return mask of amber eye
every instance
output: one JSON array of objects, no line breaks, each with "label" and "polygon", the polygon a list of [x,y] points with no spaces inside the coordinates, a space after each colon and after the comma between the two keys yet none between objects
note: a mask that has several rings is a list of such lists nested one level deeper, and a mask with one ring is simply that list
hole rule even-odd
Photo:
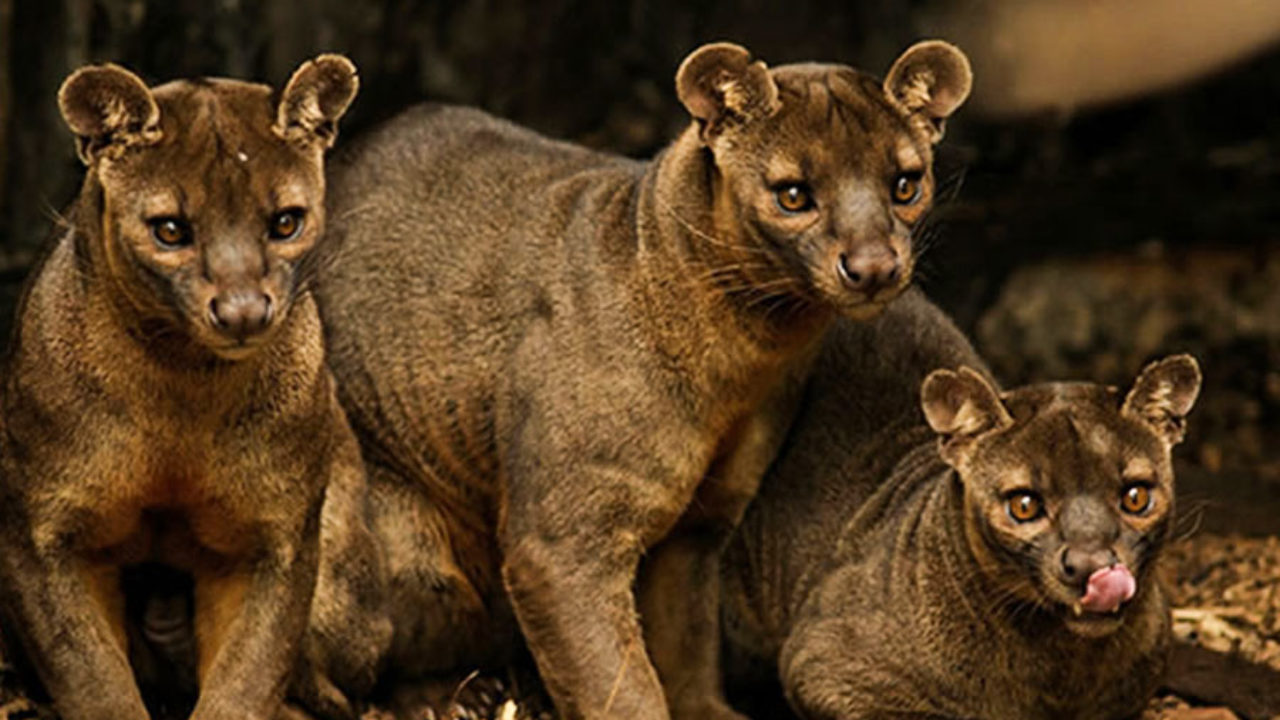
[{"label": "amber eye", "polygon": [[277,213],[270,218],[269,233],[272,240],[292,240],[300,233],[303,226],[304,214],[301,209],[289,209]]},{"label": "amber eye", "polygon": [[917,201],[921,194],[921,175],[917,173],[905,173],[897,176],[893,183],[892,193],[894,202],[898,204],[911,204]]},{"label": "amber eye", "polygon": [[1131,514],[1140,514],[1148,510],[1151,504],[1151,497],[1150,486],[1140,483],[1135,483],[1127,486],[1123,491],[1121,497],[1121,506],[1124,511]]},{"label": "amber eye", "polygon": [[814,204],[809,191],[802,184],[791,184],[779,188],[776,192],[776,200],[780,208],[789,213],[799,213],[811,209]]},{"label": "amber eye", "polygon": [[169,249],[182,247],[192,244],[192,235],[189,227],[182,219],[168,217],[153,219],[149,223],[153,237],[162,247]]},{"label": "amber eye", "polygon": [[1040,496],[1033,492],[1025,491],[1016,491],[1006,496],[1006,505],[1009,515],[1016,521],[1020,523],[1030,522],[1040,517],[1043,512],[1043,504]]}]

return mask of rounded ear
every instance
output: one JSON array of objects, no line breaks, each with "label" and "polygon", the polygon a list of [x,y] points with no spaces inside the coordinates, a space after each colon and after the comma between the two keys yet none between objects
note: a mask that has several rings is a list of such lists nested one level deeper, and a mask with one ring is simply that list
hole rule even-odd
[{"label": "rounded ear", "polygon": [[741,122],[770,115],[778,108],[778,89],[765,64],[761,61],[752,61],[750,54],[745,48],[732,43],[715,43],[702,46],[685,58],[676,73],[676,88],[679,99],[699,124],[703,140],[708,141],[723,128],[726,121]]},{"label": "rounded ear", "polygon": [[359,84],[356,68],[352,62],[344,56],[335,54],[324,54],[302,64],[294,73],[283,90],[277,112],[275,132],[286,140],[307,144],[318,141],[325,148],[331,147],[336,139],[338,121],[348,108],[357,93]]},{"label": "rounded ear", "polygon": [[150,144],[160,140],[159,109],[149,89],[135,74],[113,63],[79,68],[65,80],[58,93],[58,104],[65,122],[76,136],[78,155],[85,164],[89,164],[106,152],[117,154],[130,146]]},{"label": "rounded ear", "polygon": [[886,76],[883,87],[888,98],[913,117],[920,119],[932,142],[937,142],[942,138],[946,119],[968,98],[972,85],[972,71],[967,56],[956,47],[941,40],[929,40],[914,44],[897,59]]},{"label": "rounded ear", "polygon": [[926,421],[940,437],[940,451],[944,460],[953,466],[958,466],[966,459],[975,439],[988,432],[1009,427],[1014,422],[995,390],[985,377],[968,367],[961,367],[959,371],[935,370],[926,377],[921,386],[921,402]]},{"label": "rounded ear", "polygon": [[1150,425],[1169,446],[1175,445],[1183,439],[1185,432],[1185,419],[1197,399],[1203,378],[1198,363],[1191,355],[1182,354],[1165,358],[1147,365],[1137,379],[1125,399],[1120,414]]}]

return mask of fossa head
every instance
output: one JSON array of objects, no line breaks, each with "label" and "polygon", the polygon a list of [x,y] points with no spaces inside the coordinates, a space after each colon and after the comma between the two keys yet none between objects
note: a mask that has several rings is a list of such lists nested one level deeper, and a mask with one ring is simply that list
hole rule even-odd
[{"label": "fossa head", "polygon": [[254,353],[286,319],[324,225],[323,153],[335,140],[337,123],[355,95],[358,85],[354,66],[342,56],[323,55],[300,66],[279,95],[267,86],[223,79],[175,81],[150,89],[130,71],[111,64],[81,68],[65,80],[58,97],[64,119],[76,136],[79,155],[89,168],[85,191],[97,193],[93,256],[96,271],[108,277],[128,312],[144,327],[180,332],[220,358],[236,360]]},{"label": "fossa head", "polygon": [[869,317],[909,284],[915,261],[911,238],[934,199],[932,148],[942,137],[945,120],[965,101],[971,87],[971,71],[966,57],[944,41],[925,41],[912,46],[893,64],[884,82],[843,65],[799,64],[769,69],[740,46],[723,43],[702,46],[683,61],[676,78],[678,95],[696,122],[698,135],[714,164],[714,199],[718,233],[739,233],[738,243],[763,251],[742,263],[761,281],[780,275],[797,279],[792,292],[850,315]]},{"label": "fossa head", "polygon": [[1031,603],[1058,616],[1074,634],[1095,637],[1109,634],[1121,627],[1132,599],[1157,582],[1154,562],[1171,531],[1174,505],[1174,477],[1170,450],[1183,438],[1184,422],[1198,395],[1202,375],[1193,357],[1178,355],[1148,365],[1125,395],[1102,385],[1061,383],[1034,385],[999,394],[981,375],[968,369],[934,371],[922,385],[922,404],[928,424],[938,433],[942,458],[956,469],[964,491],[965,537],[1001,607]]}]

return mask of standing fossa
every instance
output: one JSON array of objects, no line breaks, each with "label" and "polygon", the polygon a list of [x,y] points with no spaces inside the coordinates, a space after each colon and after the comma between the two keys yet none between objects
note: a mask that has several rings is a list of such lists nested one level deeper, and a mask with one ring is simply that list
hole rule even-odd
[{"label": "standing fossa", "polygon": [[363,493],[359,452],[325,365],[319,316],[309,289],[325,223],[323,155],[358,87],[354,66],[342,56],[324,55],[302,65],[279,94],[267,86],[223,79],[176,81],[151,89],[129,71],[113,65],[83,67],[66,79],[57,99],[88,171],[63,233],[53,244],[27,285],[3,378],[0,446],[0,596],[6,621],[59,712],[69,720],[140,720],[149,716],[129,663],[122,578],[136,565],[157,564],[189,573],[194,591],[192,614],[199,695],[192,717],[203,720],[275,717],[305,626],[317,574],[320,509],[326,490]]},{"label": "standing fossa", "polygon": [[366,453],[376,524],[386,550],[395,637],[386,666],[403,678],[459,671],[487,664],[510,645],[516,621],[558,708],[567,718],[736,718],[720,692],[717,570],[720,549],[750,500],[791,416],[790,379],[802,373],[833,316],[873,317],[910,282],[914,261],[911,236],[933,199],[932,152],[945,120],[966,98],[972,81],[966,58],[946,42],[927,41],[898,58],[884,83],[846,66],[807,64],[769,69],[738,45],[712,44],[694,51],[677,70],[676,89],[694,122],[652,162],[637,162],[550,140],[474,110],[432,106],[411,110],[349,148],[332,166],[330,208],[342,255],[316,286],[341,397]]},{"label": "standing fossa", "polygon": [[1127,393],[1088,383],[1050,383],[997,392],[967,340],[921,294],[906,294],[872,325],[842,324],[829,334],[789,438],[727,552],[723,568],[725,625],[732,666],[749,671],[730,684],[760,688],[760,669],[779,679],[792,708],[807,720],[906,719],[964,720],[1129,718],[1138,716],[1160,680],[1168,646],[1169,609],[1159,570],[1160,552],[1173,527],[1174,486],[1170,454],[1198,392],[1201,377],[1194,359],[1181,354],[1149,365]]}]

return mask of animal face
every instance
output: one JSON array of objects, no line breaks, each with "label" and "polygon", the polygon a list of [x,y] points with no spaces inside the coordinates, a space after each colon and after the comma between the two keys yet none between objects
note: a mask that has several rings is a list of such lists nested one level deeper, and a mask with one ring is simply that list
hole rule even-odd
[{"label": "animal face", "polygon": [[1125,399],[1111,388],[1087,384],[1052,384],[1026,387],[1000,396],[975,372],[933,373],[923,387],[926,416],[941,435],[942,456],[956,468],[964,487],[965,529],[969,546],[984,568],[999,604],[1029,603],[1056,611],[1071,632],[1094,637],[1114,632],[1122,624],[1129,599],[1155,581],[1152,565],[1170,532],[1174,502],[1171,447],[1182,438],[1182,423],[1197,395],[1201,376],[1190,356],[1177,356],[1149,366]]},{"label": "animal face", "polygon": [[911,239],[933,200],[932,146],[941,136],[942,123],[967,97],[971,78],[966,58],[950,45],[931,41],[911,48],[897,61],[884,84],[849,67],[830,65],[792,65],[768,71],[735,45],[709,45],[692,54],[682,66],[676,81],[683,101],[700,124],[702,137],[714,158],[719,186],[715,204],[740,221],[735,229],[742,244],[759,250],[756,281],[770,282],[770,276],[801,278],[800,293],[856,317],[876,312],[910,282],[915,261]]},{"label": "animal face", "polygon": [[312,251],[324,228],[322,154],[333,138],[333,127],[355,93],[354,68],[343,58],[324,56],[299,68],[276,106],[269,87],[227,80],[179,81],[150,90],[125,70],[112,66],[87,68],[70,77],[59,95],[65,118],[79,138],[81,153],[101,188],[98,264],[144,327],[177,330],[224,359],[241,360],[266,342],[287,316],[300,286],[307,278]]}]

